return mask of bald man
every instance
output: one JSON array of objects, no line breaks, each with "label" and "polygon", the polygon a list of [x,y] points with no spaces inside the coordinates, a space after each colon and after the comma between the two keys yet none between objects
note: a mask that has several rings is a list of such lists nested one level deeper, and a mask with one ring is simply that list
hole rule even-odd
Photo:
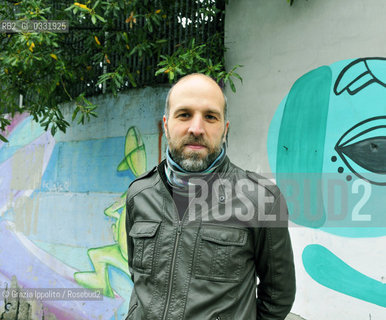
[{"label": "bald man", "polygon": [[160,164],[131,183],[128,192],[126,205],[127,213],[126,224],[129,268],[134,285],[128,313],[127,320],[147,319],[152,320],[186,319],[199,320],[248,320],[255,319],[274,320],[284,319],[291,309],[295,294],[295,280],[292,249],[287,226],[287,209],[284,199],[276,186],[267,184],[265,179],[251,172],[245,171],[232,164],[226,154],[226,141],[229,125],[226,114],[227,102],[222,90],[213,79],[201,74],[193,74],[181,78],[170,90],[167,97],[163,122],[168,146],[164,160]]}]

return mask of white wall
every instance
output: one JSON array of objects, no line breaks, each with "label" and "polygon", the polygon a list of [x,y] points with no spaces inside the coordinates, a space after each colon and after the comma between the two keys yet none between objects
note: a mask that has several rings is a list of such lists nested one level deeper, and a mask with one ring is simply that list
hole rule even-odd
[{"label": "white wall", "polygon": [[[295,0],[292,7],[284,0],[230,0],[227,6],[226,25],[226,61],[228,68],[236,64],[245,65],[238,71],[243,79],[243,85],[236,83],[237,91],[234,95],[227,87],[231,127],[228,152],[231,160],[242,167],[262,173],[270,172],[267,154],[267,138],[269,125],[277,108],[296,80],[309,71],[323,65],[328,65],[341,60],[365,57],[386,57],[386,0]],[[385,255],[386,237],[351,238],[335,235],[316,229],[301,227],[290,229],[294,251],[297,274],[297,297],[292,311],[308,320],[381,320],[386,319],[386,308],[336,291],[326,287],[313,280],[305,270],[302,260],[303,249],[311,244],[323,245],[356,270],[385,285],[386,259]]]},{"label": "white wall", "polygon": [[238,71],[243,79],[243,85],[236,83],[237,91],[235,95],[228,87],[227,94],[229,105],[229,115],[231,122],[231,131],[229,137],[229,154],[235,163],[244,167],[265,173],[270,171],[266,154],[266,143],[269,124],[278,105],[288,92],[295,80],[314,68],[345,59],[386,55],[386,2],[382,0],[295,0],[292,7],[284,0],[230,0],[226,10],[226,36],[225,43],[228,48],[226,55],[226,62],[228,67],[238,64],[245,66]]}]

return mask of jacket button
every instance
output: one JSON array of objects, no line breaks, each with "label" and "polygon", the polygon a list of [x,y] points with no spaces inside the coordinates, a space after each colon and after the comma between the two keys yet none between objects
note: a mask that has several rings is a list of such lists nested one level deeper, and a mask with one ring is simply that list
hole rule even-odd
[{"label": "jacket button", "polygon": [[225,196],[224,195],[220,195],[219,200],[220,202],[224,202],[225,200]]}]

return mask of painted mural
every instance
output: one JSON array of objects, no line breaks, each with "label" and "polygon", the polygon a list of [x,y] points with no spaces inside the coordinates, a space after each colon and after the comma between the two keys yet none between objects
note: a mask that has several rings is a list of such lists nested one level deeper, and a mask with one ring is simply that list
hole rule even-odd
[{"label": "painted mural", "polygon": [[[291,220],[294,226],[310,228],[307,232],[309,238],[302,248],[295,248],[301,259],[298,272],[303,280],[312,279],[315,289],[328,288],[331,298],[325,295],[321,303],[330,299],[339,311],[339,293],[350,297],[341,299],[341,312],[351,302],[353,306],[362,312],[356,319],[372,319],[372,309],[378,315],[386,316],[386,259],[385,255],[386,237],[386,58],[361,58],[342,61],[310,71],[297,80],[278,108],[270,125],[267,145],[270,165],[277,182],[287,199]],[[325,319],[322,315],[315,315],[314,319]]]},{"label": "painted mural", "polygon": [[[108,266],[112,266],[120,270],[129,277],[127,247],[125,221],[126,221],[126,196],[127,192],[124,192],[117,201],[115,201],[112,205],[105,209],[104,214],[117,220],[112,226],[112,230],[114,238],[115,244],[96,248],[89,249],[88,254],[95,271],[87,272],[76,272],[74,275],[75,281],[86,288],[95,289],[102,288],[104,295],[108,297],[114,297],[114,293],[109,280]],[[126,135],[124,159],[120,163],[117,168],[118,172],[123,172],[129,170],[137,177],[146,171],[146,154],[145,147],[140,134],[136,127],[130,127]]]},{"label": "painted mural", "polygon": [[[133,179],[144,172],[148,166],[157,164],[161,148],[159,139],[158,120],[162,115],[165,90],[147,88],[116,99],[100,98],[99,118],[89,125],[72,127],[66,135],[59,133],[54,137],[40,128],[28,114],[16,115],[4,134],[10,143],[0,143],[0,319],[55,319],[59,320],[76,319],[125,319],[132,288],[132,283],[128,272],[125,227],[125,200],[127,187]],[[50,290],[54,292],[82,292],[81,298],[51,297],[46,296],[41,299],[11,299],[10,288],[24,292],[34,288],[43,295]]]}]

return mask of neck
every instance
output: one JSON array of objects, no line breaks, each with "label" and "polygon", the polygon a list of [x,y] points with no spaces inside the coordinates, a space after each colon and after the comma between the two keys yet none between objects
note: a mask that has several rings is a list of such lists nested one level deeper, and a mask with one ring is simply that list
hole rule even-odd
[{"label": "neck", "polygon": [[166,154],[165,173],[169,184],[172,188],[180,190],[182,192],[187,192],[190,183],[189,179],[194,177],[207,179],[215,172],[220,168],[226,157],[226,147],[224,143],[220,153],[217,157],[206,169],[199,172],[192,172],[185,170],[177,163],[173,160],[171,156],[168,147]]}]

